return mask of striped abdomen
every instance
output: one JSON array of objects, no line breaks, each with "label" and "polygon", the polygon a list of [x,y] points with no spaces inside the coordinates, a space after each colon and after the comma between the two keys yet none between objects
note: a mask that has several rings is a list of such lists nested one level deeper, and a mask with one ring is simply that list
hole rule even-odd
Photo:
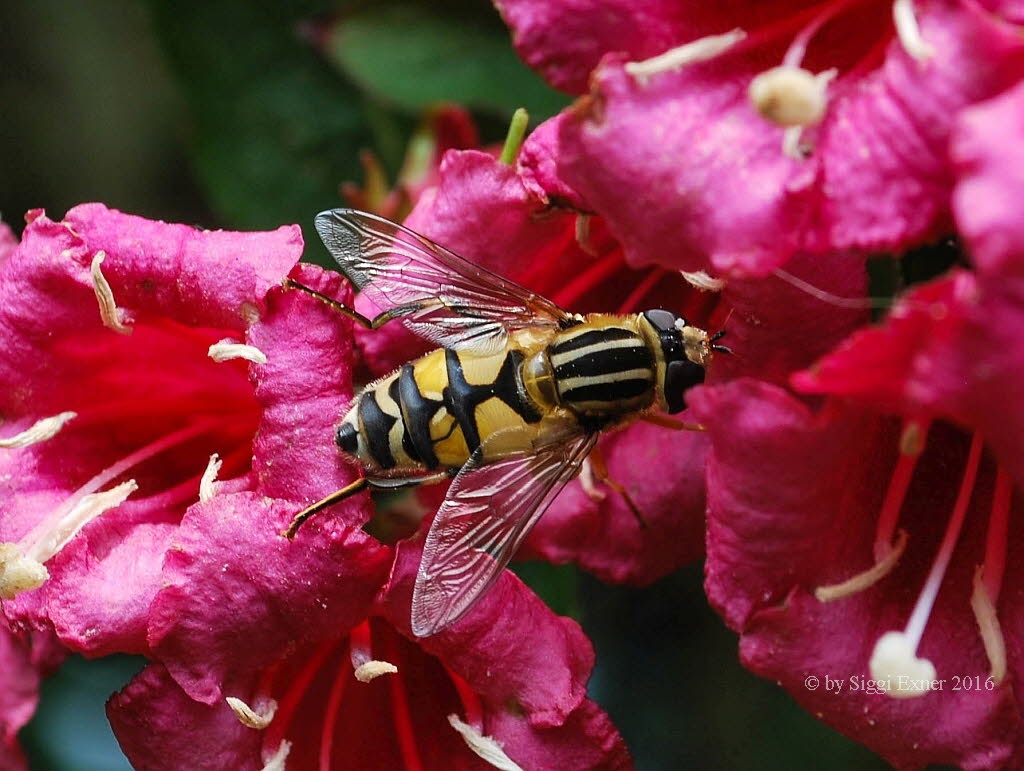
[{"label": "striped abdomen", "polygon": [[517,350],[506,350],[493,355],[483,356],[464,351],[438,349],[408,364],[360,393],[337,430],[337,444],[346,452],[358,458],[368,470],[393,475],[432,469],[461,467],[481,443],[496,432],[507,428],[518,427],[517,441],[528,442],[536,435],[542,415],[523,387],[520,368],[525,354]]},{"label": "striped abdomen", "polygon": [[581,415],[611,418],[644,409],[652,404],[656,397],[656,362],[648,344],[632,318],[612,317],[590,317],[585,323],[561,333],[547,346],[547,353],[559,404]]}]

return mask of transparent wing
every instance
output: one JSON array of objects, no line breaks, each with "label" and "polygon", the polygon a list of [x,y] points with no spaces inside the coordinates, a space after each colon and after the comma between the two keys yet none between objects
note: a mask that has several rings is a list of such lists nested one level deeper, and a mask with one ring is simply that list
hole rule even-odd
[{"label": "transparent wing", "polygon": [[532,527],[566,484],[578,475],[582,463],[596,442],[597,433],[580,433],[548,446],[534,455],[512,457],[480,466],[485,445],[478,449],[456,477],[432,524],[427,537],[414,589],[412,605],[412,631],[418,637],[431,635],[452,624],[468,611],[495,582]]},{"label": "transparent wing", "polygon": [[401,320],[410,330],[441,347],[497,350],[503,347],[509,332],[530,327],[555,329],[572,323],[572,318],[552,302],[465,260],[447,249],[395,223],[368,213],[349,209],[323,211],[315,218],[315,226],[325,245],[346,276],[382,310]]}]

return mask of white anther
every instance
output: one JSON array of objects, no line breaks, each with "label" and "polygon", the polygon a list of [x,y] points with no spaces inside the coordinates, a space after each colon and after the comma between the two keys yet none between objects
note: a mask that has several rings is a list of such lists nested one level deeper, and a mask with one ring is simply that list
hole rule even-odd
[{"label": "white anther", "polygon": [[760,73],[751,82],[748,92],[749,97],[756,111],[763,117],[781,126],[788,127],[798,126],[805,127],[817,124],[824,116],[828,102],[826,93],[828,85],[838,72],[833,68],[816,75],[803,68],[790,65],[781,65]]},{"label": "white anther", "polygon": [[893,18],[898,38],[905,51],[913,58],[919,62],[924,62],[934,55],[934,48],[922,37],[915,13],[913,0],[894,0],[892,8]]},{"label": "white anther", "polygon": [[491,737],[483,735],[472,726],[462,721],[455,713],[448,715],[448,721],[452,726],[462,737],[471,751],[495,768],[501,771],[522,771],[521,767],[506,754],[499,743]]},{"label": "white anther", "polygon": [[269,754],[265,749],[263,756],[264,765],[261,771],[286,771],[286,761],[292,745],[290,741],[282,740],[277,749],[273,754]]},{"label": "white anther", "polygon": [[112,289],[102,273],[101,265],[107,255],[101,250],[94,255],[91,264],[91,273],[102,322],[106,327],[120,334],[126,335],[131,333],[131,327],[125,325],[121,319],[121,311],[117,308]]},{"label": "white anther", "polygon": [[355,678],[360,682],[367,683],[380,676],[386,674],[393,674],[398,672],[397,666],[389,662],[380,660],[370,660],[361,664],[355,668],[354,673]]},{"label": "white anther", "polygon": [[0,543],[0,599],[12,599],[21,592],[36,589],[43,585],[49,577],[49,573],[43,564],[24,555],[20,547],[14,543]]},{"label": "white anther", "polygon": [[62,429],[65,424],[78,415],[72,411],[66,411],[50,417],[39,420],[26,430],[7,438],[0,439],[0,448],[21,448],[53,438]]},{"label": "white anther", "polygon": [[258,364],[267,364],[267,357],[262,351],[254,346],[237,342],[226,338],[210,346],[208,352],[210,358],[219,363],[240,358]]},{"label": "white anther", "polygon": [[213,453],[210,457],[208,464],[201,478],[199,488],[199,501],[203,503],[207,502],[213,498],[216,493],[215,485],[217,480],[217,476],[222,466],[222,461],[217,453]]},{"label": "white anther", "polygon": [[930,660],[916,656],[915,644],[906,633],[899,631],[891,631],[882,635],[876,643],[869,665],[872,678],[878,681],[891,698],[908,698],[921,696],[932,687],[936,677],[935,667]]},{"label": "white anther", "polygon": [[692,272],[680,271],[683,278],[692,286],[701,291],[720,292],[724,287],[726,282],[722,279],[716,278],[701,270]]},{"label": "white anther", "polygon": [[674,48],[660,55],[642,61],[625,63],[624,68],[639,84],[645,84],[651,76],[668,71],[676,71],[687,65],[715,58],[745,38],[746,33],[738,28],[724,34],[708,36]]},{"label": "white anther", "polygon": [[243,725],[256,730],[263,730],[272,722],[278,706],[275,700],[267,698],[257,700],[254,707],[250,707],[247,703],[238,698],[229,696],[225,699],[229,706]]}]

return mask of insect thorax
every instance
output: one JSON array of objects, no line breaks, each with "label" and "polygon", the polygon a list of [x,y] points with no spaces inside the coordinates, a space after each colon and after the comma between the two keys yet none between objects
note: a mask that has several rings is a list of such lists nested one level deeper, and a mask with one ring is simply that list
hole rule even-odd
[{"label": "insect thorax", "polygon": [[542,353],[548,372],[535,360],[528,363],[524,379],[528,388],[554,397],[557,404],[581,416],[610,419],[647,408],[656,398],[656,362],[649,346],[633,317],[590,315],[583,323],[557,334]]}]

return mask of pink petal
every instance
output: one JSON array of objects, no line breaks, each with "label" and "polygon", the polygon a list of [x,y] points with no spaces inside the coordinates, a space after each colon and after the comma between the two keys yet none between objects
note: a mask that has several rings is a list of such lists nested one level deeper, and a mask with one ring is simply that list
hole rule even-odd
[{"label": "pink petal", "polygon": [[1024,194],[1024,85],[1019,85],[996,98],[964,111],[954,134],[951,152],[957,167],[958,181],[953,200],[958,230],[969,244],[972,262],[983,272],[1018,278],[1024,273],[1024,225],[1019,204]]},{"label": "pink petal", "polygon": [[486,724],[487,734],[499,741],[507,755],[525,769],[562,768],[624,771],[634,767],[625,744],[607,715],[592,701],[586,700],[569,718],[564,725],[554,728],[540,728],[532,726],[528,721],[508,710],[498,710],[489,715]]},{"label": "pink petal", "polygon": [[[506,571],[495,585],[469,613],[453,626],[433,636],[418,641],[423,650],[441,659],[490,705],[514,704],[525,713],[532,727],[560,726],[586,697],[586,680],[593,666],[593,650],[575,621],[557,616],[513,574]],[[399,544],[391,577],[382,598],[385,616],[401,632],[410,638],[410,612],[412,589],[422,547],[420,538]]]},{"label": "pink petal", "polygon": [[[569,117],[560,118],[558,176],[606,219],[613,236],[622,243],[631,265],[659,264],[690,271],[708,268],[706,254],[716,255],[724,263],[754,266],[770,258],[776,263],[795,249],[794,236],[800,223],[785,206],[785,185],[795,163],[781,154],[779,133],[753,114],[745,99],[748,76],[733,57],[661,75],[642,86],[622,68],[622,59],[609,60],[595,75],[596,96]],[[719,126],[730,127],[726,135]]]},{"label": "pink petal", "polygon": [[264,767],[259,755],[260,733],[243,725],[224,701],[208,705],[191,699],[175,682],[163,666],[155,663],[149,665],[107,703],[107,713],[116,738],[135,768],[143,768],[149,771],[177,771],[184,768],[215,771],[222,769],[257,770]]},{"label": "pink petal", "polygon": [[33,715],[38,698],[39,674],[31,659],[29,647],[11,631],[5,617],[0,612],[0,692],[0,770],[28,769],[18,744],[17,734]]},{"label": "pink petal", "polygon": [[0,221],[0,263],[7,259],[13,252],[18,244],[18,239],[12,230],[7,224]]},{"label": "pink petal", "polygon": [[221,231],[203,231],[184,225],[154,221],[108,209],[101,204],[85,204],[68,211],[63,222],[50,227],[65,228],[79,237],[68,244],[85,246],[84,252],[73,251],[73,256],[87,267],[94,251],[104,250],[109,257],[102,267],[122,307],[153,310],[186,324],[245,329],[253,307],[261,311],[268,290],[278,285],[301,255],[303,244],[299,225],[282,226],[275,231],[244,233]]},{"label": "pink petal", "polygon": [[[174,679],[193,698],[211,705],[221,698],[223,684],[271,664],[293,645],[336,635],[363,619],[390,565],[390,552],[357,529],[340,524],[352,515],[333,520],[327,514],[308,523],[292,542],[279,535],[296,511],[290,506],[253,493],[223,494],[189,508],[164,562],[163,587],[152,604],[149,622],[149,642]],[[341,506],[357,507],[363,504],[352,501]]]},{"label": "pink petal", "polygon": [[[351,402],[352,323],[322,303],[299,291],[270,293],[266,314],[248,330],[247,341],[268,356],[266,365],[250,368],[250,378],[261,410],[260,423],[253,445],[253,468],[257,490],[268,496],[311,503],[352,481],[355,469],[342,459],[334,440],[334,431]],[[296,280],[349,304],[351,300],[342,276],[303,264],[296,271]],[[365,507],[341,507],[335,514],[342,513],[368,518]]]}]

